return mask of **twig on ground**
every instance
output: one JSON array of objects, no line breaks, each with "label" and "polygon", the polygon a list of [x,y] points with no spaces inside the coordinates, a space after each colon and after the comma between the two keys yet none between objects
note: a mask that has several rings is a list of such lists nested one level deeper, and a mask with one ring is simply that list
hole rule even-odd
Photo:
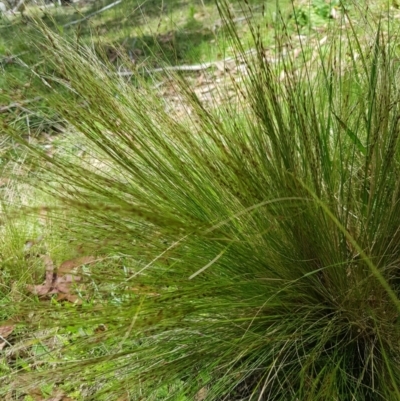
[{"label": "twig on ground", "polygon": [[[169,71],[201,71],[209,68],[216,65],[216,62],[208,62],[208,63],[193,65],[170,66],[162,67],[155,68],[150,70],[146,70],[145,73],[149,74],[158,72]],[[117,74],[122,77],[128,77],[134,75],[134,71],[121,71]]]},{"label": "twig on ground", "polygon": [[193,65],[184,65],[172,66],[160,67],[152,69],[148,71],[150,73],[166,71],[199,71],[207,69],[212,67],[215,66],[217,62],[208,62],[206,63],[199,64]]},{"label": "twig on ground", "polygon": [[[214,67],[220,68],[221,64],[223,64],[236,61],[238,59],[234,57],[229,57],[224,59],[216,61],[192,65],[168,66],[155,68],[153,69],[149,69],[145,71],[148,74],[167,71],[202,71]],[[130,76],[134,75],[134,72],[130,71],[122,71],[117,74],[123,77]],[[246,50],[245,54],[251,54],[256,52],[256,49],[251,49],[247,51]],[[271,59],[270,62],[274,62],[276,61]]]}]

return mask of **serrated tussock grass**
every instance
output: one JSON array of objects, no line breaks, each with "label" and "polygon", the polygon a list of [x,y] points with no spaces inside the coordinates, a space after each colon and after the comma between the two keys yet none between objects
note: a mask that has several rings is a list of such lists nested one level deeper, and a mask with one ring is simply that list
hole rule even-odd
[{"label": "serrated tussock grass", "polygon": [[[247,52],[238,36],[226,2],[217,3],[236,56],[243,62],[242,77],[233,84],[238,101],[209,105],[201,101],[180,75],[168,74],[169,81],[180,95],[187,114],[182,120],[171,116],[146,79],[137,74],[135,87],[114,74],[87,50],[44,29],[40,48],[52,75],[43,76],[54,89],[50,104],[87,140],[91,154],[89,164],[60,154],[49,158],[37,151],[31,160],[44,187],[63,201],[71,218],[65,237],[96,246],[101,255],[123,255],[127,261],[103,272],[93,269],[89,280],[99,291],[79,306],[64,308],[54,303],[38,303],[31,307],[42,311],[38,326],[85,327],[92,334],[57,349],[57,357],[50,366],[31,373],[34,380],[86,384],[91,390],[86,399],[116,399],[123,393],[133,399],[280,400],[400,400],[400,324],[399,313],[400,213],[399,74],[391,32],[380,22],[368,21],[362,28],[373,36],[358,34],[360,27],[350,18],[334,21],[325,41],[318,37],[307,41],[288,35],[283,25],[277,33],[276,52],[268,57],[257,27],[252,25],[254,52]],[[71,93],[66,98],[64,89],[58,94],[60,84]],[[298,48],[290,52],[290,43],[297,43]]]}]

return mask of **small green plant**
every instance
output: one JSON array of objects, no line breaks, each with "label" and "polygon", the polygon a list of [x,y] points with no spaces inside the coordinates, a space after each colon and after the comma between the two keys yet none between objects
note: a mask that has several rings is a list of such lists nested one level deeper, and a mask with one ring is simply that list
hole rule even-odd
[{"label": "small green plant", "polygon": [[339,18],[339,14],[344,11],[347,10],[349,2],[338,0],[314,0],[312,1],[301,1],[293,2],[294,7],[293,8],[292,22],[293,22],[302,27],[306,26],[309,27],[323,26],[325,24],[331,19]]},{"label": "small green plant", "polygon": [[331,13],[333,8],[338,8],[341,4],[345,3],[340,0],[331,0],[327,1],[323,0],[315,0],[311,3],[317,15],[321,16],[321,17],[326,19],[331,17]]},{"label": "small green plant", "polygon": [[[124,396],[129,399],[246,400],[335,400],[392,401],[400,399],[399,297],[400,225],[400,119],[397,57],[391,31],[383,29],[381,22],[370,19],[361,28],[372,31],[374,40],[364,43],[349,15],[345,26],[339,21],[321,38],[289,37],[281,20],[282,31],[277,32],[275,51],[267,54],[258,27],[250,23],[254,51],[245,50],[226,1],[216,2],[242,71],[240,81],[230,76],[235,97],[229,103],[205,104],[180,75],[168,74],[187,112],[186,118],[173,117],[162,98],[138,75],[134,88],[84,47],[78,47],[43,27],[39,48],[51,74],[41,75],[52,87],[51,104],[85,139],[91,156],[81,161],[61,154],[50,157],[28,143],[36,184],[59,199],[68,215],[63,234],[71,244],[83,243],[105,258],[117,257],[120,262],[88,271],[85,279],[88,289],[79,305],[65,307],[56,302],[31,305],[40,317],[29,324],[32,329],[55,328],[75,333],[72,345],[54,346],[54,360],[25,375],[24,382],[64,382],[77,388],[83,383],[89,390],[84,399],[109,400]],[[59,85],[69,90],[72,96],[64,97]]]}]

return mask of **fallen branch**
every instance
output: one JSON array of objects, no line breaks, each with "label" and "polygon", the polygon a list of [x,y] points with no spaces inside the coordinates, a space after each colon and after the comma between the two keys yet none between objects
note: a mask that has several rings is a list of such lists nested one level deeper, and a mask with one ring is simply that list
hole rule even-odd
[{"label": "fallen branch", "polygon": [[87,20],[92,17],[105,11],[121,3],[122,3],[123,0],[118,0],[104,7],[97,11],[90,14],[80,19],[72,21],[62,26],[65,28],[79,23]]},{"label": "fallen branch", "polygon": [[[145,71],[148,73],[153,73],[167,71],[199,71],[207,69],[212,67],[216,65],[216,62],[209,62],[207,63],[194,65],[190,65],[172,66],[160,67]],[[118,73],[118,75],[123,76],[130,76],[134,74],[132,71],[123,71]]]},{"label": "fallen branch", "polygon": [[[190,65],[170,66],[160,67],[144,71],[148,74],[160,72],[171,71],[188,71],[186,72],[195,71],[202,71],[214,67],[220,68],[220,66],[230,62],[236,61],[238,59],[234,57],[229,57],[222,60],[204,63],[200,64]],[[117,74],[123,77],[129,76],[127,77],[131,76],[135,73],[131,71],[122,71]],[[245,54],[252,54],[256,52],[256,49],[251,49],[247,51],[246,50]]]}]

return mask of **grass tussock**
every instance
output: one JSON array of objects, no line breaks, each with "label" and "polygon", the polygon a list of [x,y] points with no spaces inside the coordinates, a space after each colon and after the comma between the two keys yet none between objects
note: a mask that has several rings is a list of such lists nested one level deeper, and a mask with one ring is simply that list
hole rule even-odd
[{"label": "grass tussock", "polygon": [[[49,156],[31,148],[40,156],[31,158],[39,184],[64,203],[68,215],[63,234],[72,243],[83,243],[100,254],[104,262],[86,273],[87,286],[82,305],[72,306],[40,302],[30,306],[41,318],[30,321],[30,327],[48,328],[41,337],[55,335],[50,329],[65,327],[77,334],[73,344],[53,344],[54,361],[26,373],[30,383],[50,380],[88,387],[87,399],[116,399],[124,394],[128,399],[237,400],[400,400],[400,322],[399,317],[400,207],[399,78],[394,33],[381,21],[367,20],[361,28],[348,18],[339,18],[324,39],[300,45],[300,52],[289,51],[291,40],[282,26],[273,60],[267,56],[257,26],[252,26],[254,52],[245,52],[225,2],[219,1],[219,10],[230,35],[231,45],[244,66],[242,80],[233,82],[237,101],[210,106],[201,102],[181,76],[168,73],[187,110],[187,119],[174,119],[148,84],[138,76],[136,87],[119,78],[88,51],[44,29],[40,48],[53,75],[43,76],[53,88],[50,103],[86,139],[91,155],[82,161],[60,154]],[[362,29],[374,32],[368,44],[357,33]],[[72,96],[63,96],[66,88]]]}]

